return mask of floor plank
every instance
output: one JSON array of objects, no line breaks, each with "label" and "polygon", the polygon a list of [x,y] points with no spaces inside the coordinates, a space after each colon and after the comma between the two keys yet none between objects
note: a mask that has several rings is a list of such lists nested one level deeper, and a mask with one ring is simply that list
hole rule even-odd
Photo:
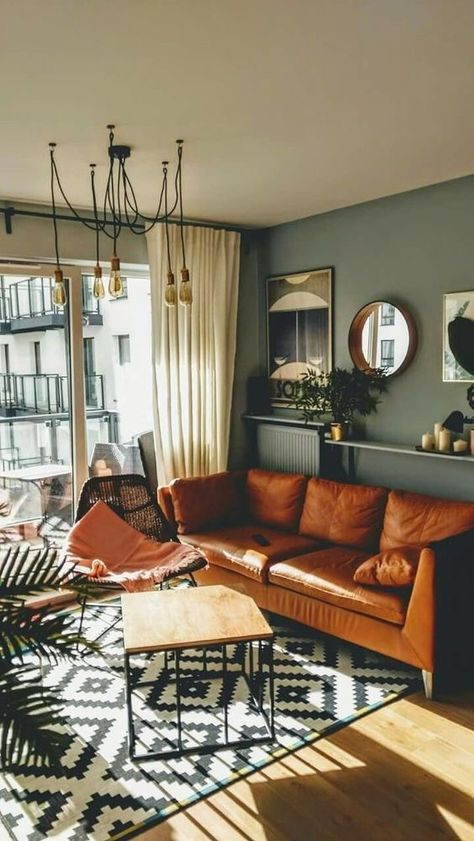
[{"label": "floor plank", "polygon": [[140,841],[334,841],[442,841],[447,838],[474,841],[474,692],[469,692],[443,702],[428,702],[421,693],[400,700],[358,720],[329,737],[303,748],[202,801],[139,836]]}]

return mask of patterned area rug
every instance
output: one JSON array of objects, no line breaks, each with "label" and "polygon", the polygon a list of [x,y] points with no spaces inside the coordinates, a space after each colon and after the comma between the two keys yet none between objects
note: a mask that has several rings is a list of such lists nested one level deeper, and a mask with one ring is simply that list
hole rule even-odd
[{"label": "patterned area rug", "polygon": [[[96,656],[73,662],[65,662],[48,669],[44,682],[60,687],[74,741],[59,770],[24,767],[0,777],[0,816],[11,837],[20,841],[37,841],[46,837],[62,841],[77,841],[127,838],[156,824],[174,812],[294,750],[350,722],[364,714],[420,687],[419,672],[382,656],[275,617],[269,617],[275,631],[275,661],[276,743],[238,750],[225,749],[210,755],[196,754],[166,761],[149,761],[138,764],[129,761],[122,661],[122,639],[119,626],[107,636],[106,660]],[[181,659],[192,680],[186,682],[182,716],[188,745],[222,738],[221,680],[210,680],[202,672],[202,654],[189,650]],[[139,692],[142,717],[158,727],[142,726],[139,733],[144,744],[156,749],[158,740],[167,749],[176,738],[174,686],[164,680],[162,655],[150,655],[133,659],[134,677],[157,682]],[[248,696],[246,684],[240,677],[243,651],[237,646],[228,652],[232,703],[228,717],[232,735],[260,734],[261,723]],[[221,670],[220,651],[208,651],[207,668],[212,672]],[[97,635],[101,630],[99,611],[89,614],[88,635]]]}]

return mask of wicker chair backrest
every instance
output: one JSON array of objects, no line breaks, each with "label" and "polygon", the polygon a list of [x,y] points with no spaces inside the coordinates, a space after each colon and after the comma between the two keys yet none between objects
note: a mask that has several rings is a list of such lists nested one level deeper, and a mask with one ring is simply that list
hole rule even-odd
[{"label": "wicker chair backrest", "polygon": [[173,541],[179,542],[176,534],[152,494],[144,477],[136,474],[122,474],[116,475],[90,478],[83,485],[78,503],[75,520],[77,523],[97,501],[103,501],[119,516],[134,528],[150,538],[160,542]]}]

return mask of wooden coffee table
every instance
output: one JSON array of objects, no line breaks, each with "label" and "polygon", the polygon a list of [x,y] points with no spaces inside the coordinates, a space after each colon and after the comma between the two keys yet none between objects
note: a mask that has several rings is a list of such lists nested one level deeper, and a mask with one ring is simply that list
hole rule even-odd
[{"label": "wooden coffee table", "polygon": [[[220,585],[193,588],[122,594],[122,605],[126,691],[130,757],[136,761],[177,757],[190,753],[209,753],[223,748],[245,747],[274,740],[273,631],[255,603],[250,597]],[[164,652],[164,667],[161,673],[176,685],[177,746],[163,751],[136,752],[137,740],[132,702],[137,688],[154,685],[156,681],[133,682],[130,661],[131,656]],[[184,682],[190,680],[221,680],[223,688],[223,741],[183,747],[182,704],[182,690]],[[243,648],[241,673],[247,683],[249,694],[265,727],[265,736],[229,739],[229,694],[226,690],[229,676],[227,646],[240,644]],[[193,677],[182,676],[180,655],[186,649],[199,649],[204,655],[202,671],[193,670]],[[205,658],[206,650],[211,646],[221,648],[222,669],[207,671]],[[170,654],[174,654],[174,668],[169,667]],[[268,682],[268,693],[263,691]],[[265,705],[265,693],[269,697]]]}]

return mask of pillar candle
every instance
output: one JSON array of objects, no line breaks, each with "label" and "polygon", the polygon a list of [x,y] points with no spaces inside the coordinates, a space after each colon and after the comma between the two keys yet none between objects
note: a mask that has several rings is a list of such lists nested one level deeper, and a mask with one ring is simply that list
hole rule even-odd
[{"label": "pillar candle", "polygon": [[456,452],[462,452],[467,451],[468,446],[468,442],[464,440],[460,439],[453,442],[453,450]]},{"label": "pillar candle", "polygon": [[423,450],[431,450],[434,448],[435,440],[434,435],[430,433],[426,433],[422,435],[422,446]]},{"label": "pillar candle", "polygon": [[473,455],[474,457],[474,430],[471,430],[470,437],[470,445],[471,455]]},{"label": "pillar candle", "polygon": [[442,424],[438,422],[434,424],[434,430],[435,448],[439,450],[439,435],[442,428],[443,430]]},{"label": "pillar candle", "polygon": [[439,445],[438,449],[443,452],[449,452],[451,449],[451,434],[449,430],[442,428],[439,433]]}]

